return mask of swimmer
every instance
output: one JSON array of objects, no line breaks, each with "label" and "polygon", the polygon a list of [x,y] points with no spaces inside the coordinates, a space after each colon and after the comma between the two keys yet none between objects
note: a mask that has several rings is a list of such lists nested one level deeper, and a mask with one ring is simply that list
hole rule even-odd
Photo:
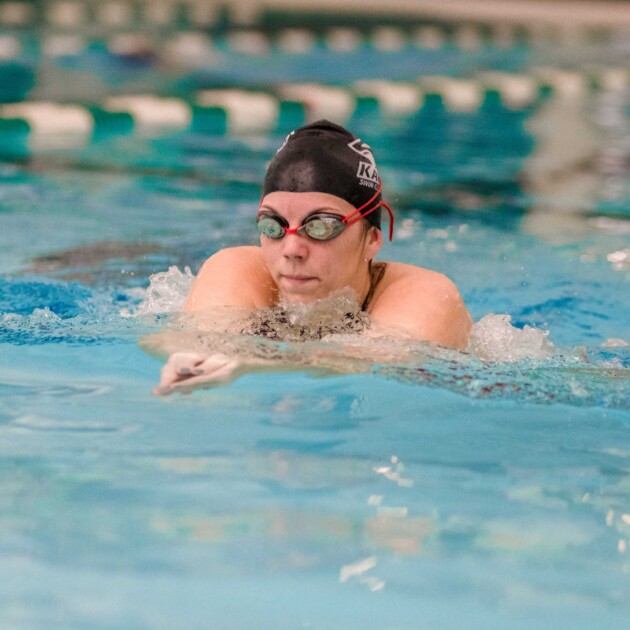
[{"label": "swimmer", "polygon": [[[206,261],[199,272],[184,305],[184,312],[201,314],[222,307],[238,307],[242,309],[264,309],[280,305],[310,304],[346,289],[353,290],[363,315],[390,335],[432,342],[449,348],[466,349],[472,321],[455,285],[443,274],[412,265],[374,260],[382,246],[381,215],[384,208],[389,216],[389,239],[393,234],[393,213],[382,197],[382,184],[370,147],[341,126],[322,120],[291,132],[276,153],[267,170],[256,220],[261,244],[221,249]],[[197,385],[230,380],[245,368],[240,361],[227,355],[174,352],[163,368],[157,394],[184,391]]]}]

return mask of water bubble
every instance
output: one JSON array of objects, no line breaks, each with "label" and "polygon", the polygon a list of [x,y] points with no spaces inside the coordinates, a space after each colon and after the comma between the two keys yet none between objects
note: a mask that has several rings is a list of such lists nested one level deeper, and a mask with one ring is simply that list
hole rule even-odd
[{"label": "water bubble", "polygon": [[192,286],[194,279],[191,269],[187,266],[183,272],[176,266],[171,266],[167,271],[154,274],[150,277],[150,285],[146,291],[146,296],[139,306],[132,312],[122,313],[128,316],[140,316],[167,313],[181,312],[187,295]]},{"label": "water bubble", "polygon": [[474,324],[471,334],[468,350],[479,358],[485,361],[510,362],[516,362],[525,359],[543,359],[553,355],[554,346],[548,338],[548,332],[526,325],[522,330],[511,325],[511,315],[488,314]]}]

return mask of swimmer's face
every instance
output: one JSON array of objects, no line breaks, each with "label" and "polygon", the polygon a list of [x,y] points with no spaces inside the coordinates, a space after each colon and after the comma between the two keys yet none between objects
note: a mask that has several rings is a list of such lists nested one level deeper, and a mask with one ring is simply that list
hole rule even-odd
[{"label": "swimmer's face", "polygon": [[[365,228],[363,220],[348,226],[335,238],[325,241],[319,241],[302,234],[287,234],[279,240],[261,236],[261,244],[264,261],[280,292],[280,298],[288,303],[306,303],[326,297],[332,293],[347,287],[354,289],[360,299],[365,295],[369,282],[366,260],[373,259],[382,246],[382,233],[374,227]],[[266,195],[261,204],[261,210],[281,216],[286,220],[291,228],[299,227],[308,216],[317,213],[336,214],[341,218],[353,212],[355,208],[343,199],[326,193],[308,192],[301,193],[278,191]]]}]

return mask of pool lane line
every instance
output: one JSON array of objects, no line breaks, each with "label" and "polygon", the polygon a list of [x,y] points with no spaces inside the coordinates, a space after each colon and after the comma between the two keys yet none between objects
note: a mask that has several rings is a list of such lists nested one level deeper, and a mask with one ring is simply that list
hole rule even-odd
[{"label": "pool lane line", "polygon": [[[272,35],[256,29],[242,29],[231,31],[219,36],[213,36],[201,31],[189,30],[169,32],[160,37],[145,31],[108,33],[99,37],[80,32],[50,31],[37,36],[36,47],[39,60],[78,57],[88,52],[92,45],[101,44],[113,55],[149,54],[158,59],[201,67],[204,60],[222,53],[256,57],[262,57],[275,53],[294,55],[305,55],[322,50],[341,54],[357,52],[360,48],[367,46],[384,53],[402,52],[407,45],[435,50],[449,44],[448,38],[435,29],[422,28],[416,36],[391,27],[380,27],[367,36],[356,29],[338,27],[329,29],[326,33],[319,35],[305,29],[284,29]],[[20,36],[11,33],[0,33],[0,62],[10,60],[23,60],[29,47]],[[455,40],[451,43],[465,51],[481,48],[481,39],[469,36],[465,42]]]},{"label": "pool lane line", "polygon": [[20,38],[9,34],[0,34],[0,63],[10,61],[18,60],[22,57],[24,48]]},{"label": "pool lane line", "polygon": [[230,3],[213,0],[42,0],[36,3],[25,0],[0,0],[0,28],[35,28],[71,32],[108,32],[137,30],[162,31],[177,29],[202,29],[210,31],[264,30],[274,32],[299,24],[302,29],[321,33],[323,24],[346,30],[360,19],[361,31],[379,31],[381,24],[391,32],[373,35],[376,46],[395,47],[400,34],[408,34],[425,27],[434,29],[429,41],[435,41],[436,29],[440,31],[439,38],[469,46],[488,41],[503,43],[517,37],[526,41],[534,41],[541,36],[574,38],[578,32],[596,36],[630,25],[630,7],[625,3],[613,0],[583,1],[569,11],[552,1],[529,0],[507,3],[503,0],[455,0],[445,3],[441,0],[426,0],[421,3],[408,0],[363,0],[359,12],[355,3],[325,0],[250,0]]},{"label": "pool lane line", "polygon": [[166,27],[193,27],[206,28],[214,26],[222,20],[222,3],[184,0],[156,2],[152,0],[137,1],[115,0],[90,1],[78,0],[52,0],[35,3],[22,0],[0,0],[0,27],[29,28],[37,27],[70,30],[83,30],[95,27],[112,30],[121,29],[128,30],[135,27],[148,26],[153,28]]},{"label": "pool lane line", "polygon": [[[470,52],[489,48],[504,49],[526,46],[561,47],[565,44],[573,46],[616,39],[624,36],[613,29],[564,29],[542,24],[520,25],[509,23],[486,24],[472,23],[408,23],[402,26],[370,24],[359,27],[340,24],[322,27],[264,26],[254,24],[230,26],[213,29],[207,20],[182,20],[180,14],[166,11],[167,3],[146,3],[147,16],[137,9],[129,11],[123,2],[93,2],[83,14],[75,9],[82,4],[76,0],[58,0],[48,5],[49,15],[45,12],[33,21],[21,22],[14,8],[23,4],[29,16],[30,4],[0,0],[0,59],[20,59],[24,48],[38,48],[41,57],[79,56],[95,43],[101,44],[115,54],[138,51],[147,52],[164,61],[173,61],[172,53],[187,48],[181,42],[195,40],[197,49],[256,57],[273,53],[308,54],[317,49],[339,53],[354,53],[367,47],[383,53],[396,53],[411,49],[437,50],[446,47]],[[157,19],[159,15],[177,17],[170,21]],[[186,8],[191,10],[195,3],[187,3]]]},{"label": "pool lane line", "polygon": [[452,113],[474,113],[491,104],[509,110],[529,110],[550,94],[576,99],[585,98],[595,90],[626,90],[630,85],[630,72],[623,68],[612,68],[592,73],[573,73],[550,68],[540,68],[527,75],[487,72],[480,73],[473,79],[454,79],[450,77],[420,77],[417,82],[361,81],[342,87],[314,83],[278,84],[273,90],[211,89],[199,91],[193,99],[158,96],[153,94],[112,96],[95,105],[52,102],[23,102],[0,105],[0,137],[5,143],[20,142],[31,151],[81,147],[96,139],[113,135],[134,134],[155,137],[175,131],[187,131],[213,135],[259,133],[285,133],[298,126],[323,117],[345,124],[368,102],[373,102],[379,116],[407,118],[434,106]]}]

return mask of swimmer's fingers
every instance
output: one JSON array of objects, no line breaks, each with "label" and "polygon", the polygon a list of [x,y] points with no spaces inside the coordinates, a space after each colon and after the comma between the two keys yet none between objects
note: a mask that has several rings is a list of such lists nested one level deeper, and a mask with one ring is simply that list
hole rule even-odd
[{"label": "swimmer's fingers", "polygon": [[217,353],[210,356],[197,367],[201,373],[173,385],[173,390],[183,392],[194,388],[202,384],[226,383],[230,381],[235,375],[236,370],[241,366],[241,361],[220,353]]},{"label": "swimmer's fingers", "polygon": [[241,361],[220,353],[215,353],[194,367],[194,374],[188,378],[171,383],[169,387],[169,393],[176,391],[183,393],[188,393],[194,389],[202,385],[208,386],[213,384],[226,383],[236,377],[236,372],[241,365]]},{"label": "swimmer's fingers", "polygon": [[177,383],[191,378],[204,372],[199,366],[208,358],[206,356],[195,353],[189,353],[179,352],[171,355],[165,364],[162,368],[159,385],[154,390],[154,395],[163,395],[171,393],[173,385]]}]

